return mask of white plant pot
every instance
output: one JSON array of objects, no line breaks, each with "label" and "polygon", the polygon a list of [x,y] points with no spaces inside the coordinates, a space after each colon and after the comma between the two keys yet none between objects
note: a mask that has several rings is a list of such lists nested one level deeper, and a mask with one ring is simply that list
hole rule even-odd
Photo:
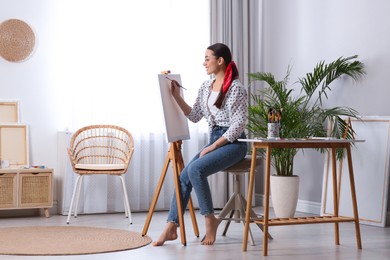
[{"label": "white plant pot", "polygon": [[274,212],[277,218],[290,218],[294,217],[297,205],[299,190],[299,176],[295,175],[291,176],[282,176],[272,175],[270,181],[270,186],[271,196]]}]

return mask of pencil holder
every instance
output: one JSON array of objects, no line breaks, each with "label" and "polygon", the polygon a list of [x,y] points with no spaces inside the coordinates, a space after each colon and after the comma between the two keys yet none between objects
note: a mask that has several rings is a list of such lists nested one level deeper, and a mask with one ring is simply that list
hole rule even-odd
[{"label": "pencil holder", "polygon": [[280,124],[278,123],[268,123],[268,133],[267,138],[272,139],[278,139],[280,137],[279,134]]}]

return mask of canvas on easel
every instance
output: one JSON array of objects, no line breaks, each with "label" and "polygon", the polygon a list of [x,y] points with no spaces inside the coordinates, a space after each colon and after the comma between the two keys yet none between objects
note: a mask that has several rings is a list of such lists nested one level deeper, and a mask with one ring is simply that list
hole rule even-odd
[{"label": "canvas on easel", "polygon": [[[171,81],[168,79],[176,80],[181,85],[181,78],[179,74],[159,74],[158,77],[159,81],[162,104],[164,115],[165,120],[166,136],[169,143],[180,140],[185,140],[190,139],[190,136],[188,124],[188,120],[174,99],[171,93]],[[181,96],[183,96],[183,90],[181,87]]]}]

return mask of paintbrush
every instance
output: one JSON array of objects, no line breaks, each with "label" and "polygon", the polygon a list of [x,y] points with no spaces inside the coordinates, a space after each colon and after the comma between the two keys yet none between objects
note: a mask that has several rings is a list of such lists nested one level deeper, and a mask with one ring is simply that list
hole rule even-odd
[{"label": "paintbrush", "polygon": [[[177,85],[185,90],[187,89],[182,86],[175,80]],[[170,77],[165,76],[168,80],[173,81],[173,79],[168,78]]]}]

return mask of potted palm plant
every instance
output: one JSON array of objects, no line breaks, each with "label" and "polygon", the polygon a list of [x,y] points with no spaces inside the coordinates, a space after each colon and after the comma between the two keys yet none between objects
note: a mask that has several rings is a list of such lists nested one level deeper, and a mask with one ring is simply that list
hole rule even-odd
[{"label": "potted palm plant", "polygon": [[[319,61],[314,68],[313,72],[307,73],[305,77],[297,79],[300,86],[300,92],[296,96],[293,89],[288,87],[289,77],[292,68],[288,67],[286,76],[280,81],[276,80],[273,74],[264,72],[250,73],[248,75],[251,83],[258,81],[267,83],[266,87],[256,93],[252,94],[252,101],[248,109],[248,124],[247,128],[250,134],[256,137],[267,137],[268,131],[269,111],[271,108],[282,113],[280,124],[279,134],[281,138],[289,138],[330,137],[339,138],[343,137],[349,139],[353,138],[353,129],[347,127],[346,117],[355,118],[359,117],[358,112],[352,108],[341,106],[327,108],[323,106],[323,100],[328,98],[328,92],[331,91],[331,83],[343,76],[349,77],[355,81],[360,80],[365,73],[363,63],[357,60],[357,55],[345,58],[341,57],[334,61],[327,64],[323,61]],[[272,160],[271,162],[275,172],[274,176],[291,176],[296,185],[300,185],[298,176],[293,174],[293,166],[294,158],[300,149],[273,149],[271,155]],[[283,200],[289,197],[295,198],[295,206],[292,202],[293,209],[288,210],[289,213],[277,214],[275,199],[279,194],[274,190],[273,185],[274,180],[271,177],[271,188],[272,200],[275,213],[278,217],[292,217],[295,211],[298,197],[298,188],[292,193],[287,192],[285,188],[281,188],[283,194],[281,194]],[[342,151],[338,151],[338,158],[342,158]],[[328,132],[327,125],[331,125],[332,129]],[[282,207],[286,208],[285,202]]]}]

